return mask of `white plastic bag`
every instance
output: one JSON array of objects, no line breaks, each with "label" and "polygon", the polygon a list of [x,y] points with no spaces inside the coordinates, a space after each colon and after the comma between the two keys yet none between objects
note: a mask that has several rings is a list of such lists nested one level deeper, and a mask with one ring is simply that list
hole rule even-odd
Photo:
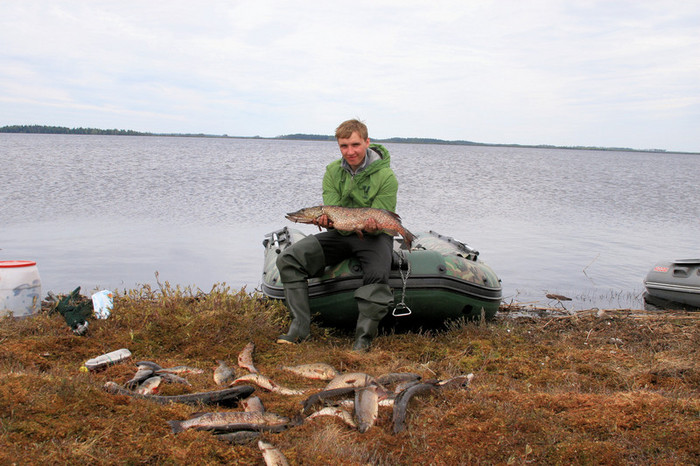
[{"label": "white plastic bag", "polygon": [[107,319],[110,315],[113,308],[113,295],[111,291],[107,290],[102,290],[92,295],[93,304],[95,317],[98,319]]}]

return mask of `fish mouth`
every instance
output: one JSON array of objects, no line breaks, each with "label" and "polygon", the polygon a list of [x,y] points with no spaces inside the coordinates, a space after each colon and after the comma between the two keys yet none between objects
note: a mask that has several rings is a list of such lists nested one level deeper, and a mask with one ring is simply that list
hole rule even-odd
[{"label": "fish mouth", "polygon": [[287,219],[296,223],[310,223],[313,221],[312,220],[306,217],[295,212],[293,213],[289,213],[285,216]]}]

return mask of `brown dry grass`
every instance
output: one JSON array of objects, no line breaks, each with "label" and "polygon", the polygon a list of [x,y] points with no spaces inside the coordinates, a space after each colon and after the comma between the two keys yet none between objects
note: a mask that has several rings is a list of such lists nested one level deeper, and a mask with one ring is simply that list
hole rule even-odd
[{"label": "brown dry grass", "polygon": [[[349,351],[352,336],[345,332],[314,327],[312,340],[297,347],[280,347],[272,342],[287,324],[285,308],[243,291],[233,291],[221,285],[205,295],[166,286],[159,290],[141,289],[118,294],[112,316],[106,321],[92,321],[89,336],[73,336],[59,315],[44,313],[28,319],[0,319],[0,464],[264,464],[256,443],[238,446],[218,441],[211,433],[188,431],[174,436],[166,421],[185,418],[202,408],[174,404],[167,406],[106,393],[101,388],[108,379],[122,384],[134,375],[133,363],[113,365],[101,373],[80,372],[84,360],[123,347],[131,349],[135,360],[150,360],[169,366],[185,364],[207,369],[207,374],[189,377],[193,391],[215,389],[211,375],[218,358],[234,363],[245,343],[256,342],[255,363],[259,370],[281,384],[297,388],[320,388],[323,383],[306,380],[280,370],[279,365],[326,361],[340,370],[373,373],[415,371],[427,378],[445,378],[471,372],[476,374],[470,390],[440,393],[411,400],[406,432],[391,434],[391,409],[381,408],[378,424],[363,435],[332,418],[317,419],[279,433],[265,433],[264,438],[280,448],[292,464],[394,465],[427,464],[700,464],[700,314],[666,312],[653,314],[636,311],[581,312],[573,316],[508,318],[508,308],[490,323],[454,323],[439,331],[380,335],[371,353],[357,354]],[[289,416],[298,414],[304,396],[286,396],[255,390],[269,411]],[[166,385],[163,394],[182,393],[181,386]]]}]

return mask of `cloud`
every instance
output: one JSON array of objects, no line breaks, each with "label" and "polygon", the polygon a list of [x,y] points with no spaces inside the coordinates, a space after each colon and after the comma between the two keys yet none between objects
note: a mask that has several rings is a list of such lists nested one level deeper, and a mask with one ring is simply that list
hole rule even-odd
[{"label": "cloud", "polygon": [[[0,53],[0,124],[62,122],[67,126],[94,126],[96,121],[114,123],[108,126],[159,132],[197,132],[271,136],[297,132],[331,133],[338,121],[356,115],[367,120],[377,137],[412,136],[530,144],[559,144],[700,150],[700,136],[686,129],[699,126],[700,48],[700,7],[692,2],[618,1],[561,2],[552,0],[516,1],[409,1],[335,2],[307,1],[99,2],[26,0],[6,4],[0,22],[0,40],[7,45]],[[13,115],[23,115],[33,121],[15,121]]]}]

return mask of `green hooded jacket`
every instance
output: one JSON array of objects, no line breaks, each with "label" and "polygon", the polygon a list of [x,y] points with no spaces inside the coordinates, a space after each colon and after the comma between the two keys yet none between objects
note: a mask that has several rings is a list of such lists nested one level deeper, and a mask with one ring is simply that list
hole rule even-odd
[{"label": "green hooded jacket", "polygon": [[379,144],[371,144],[369,149],[379,155],[379,159],[371,163],[363,170],[353,176],[342,164],[343,159],[341,158],[327,165],[323,181],[323,204],[345,207],[369,207],[383,209],[394,212],[396,208],[398,187],[398,182],[394,173],[390,166],[390,156],[388,150]]}]

